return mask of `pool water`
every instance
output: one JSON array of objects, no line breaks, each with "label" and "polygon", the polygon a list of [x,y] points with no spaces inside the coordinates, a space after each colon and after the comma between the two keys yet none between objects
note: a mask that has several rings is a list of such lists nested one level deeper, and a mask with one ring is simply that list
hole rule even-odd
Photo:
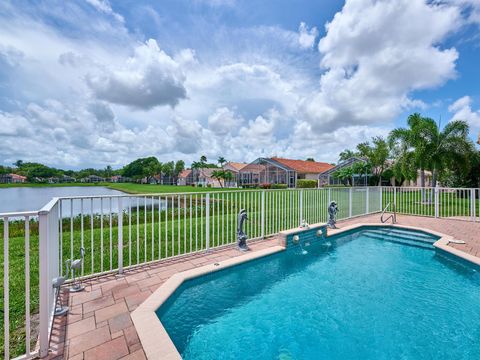
[{"label": "pool water", "polygon": [[396,232],[383,228],[365,228],[348,234],[332,237],[302,246],[308,253],[303,255],[298,246],[290,246],[286,251],[188,281],[181,286],[157,312],[165,328],[184,359],[463,359],[480,359],[480,276],[477,269],[436,253],[431,244],[437,239],[424,233],[401,230]]}]

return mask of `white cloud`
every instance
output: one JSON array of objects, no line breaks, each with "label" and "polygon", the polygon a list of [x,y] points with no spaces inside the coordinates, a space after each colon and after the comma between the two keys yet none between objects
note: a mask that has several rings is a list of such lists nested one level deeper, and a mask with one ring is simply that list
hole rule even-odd
[{"label": "white cloud", "polygon": [[309,30],[306,24],[307,23],[301,22],[299,26],[299,35],[298,39],[299,45],[303,48],[311,48],[314,46],[316,38],[318,35],[318,31],[316,27],[313,27]]},{"label": "white cloud", "polygon": [[[64,20],[60,10],[52,8],[55,18],[66,22],[71,33],[20,11],[10,16],[0,15],[0,64],[0,76],[5,74],[15,80],[0,84],[0,101],[14,108],[0,112],[0,157],[8,163],[20,158],[64,167],[119,166],[138,157],[156,155],[161,161],[182,158],[189,162],[205,153],[212,160],[221,155],[230,160],[250,161],[259,156],[312,157],[318,160],[336,161],[338,152],[376,135],[386,135],[396,115],[406,108],[427,106],[420,100],[412,97],[411,91],[439,86],[455,76],[456,49],[442,49],[443,40],[460,26],[460,5],[438,5],[417,0],[384,1],[348,0],[343,8],[327,26],[328,33],[320,40],[318,51],[304,51],[316,47],[318,30],[301,22],[297,32],[275,26],[238,27],[214,24],[215,30],[206,42],[184,42],[184,48],[176,42],[176,31],[194,32],[195,29],[169,29],[168,17],[162,17],[161,29],[171,35],[145,42],[142,30],[117,19],[109,1],[87,0],[91,4],[68,2]],[[468,114],[475,120],[478,115],[464,99],[451,109],[452,113]],[[234,4],[215,0],[210,5]]]},{"label": "white cloud", "polygon": [[327,34],[319,41],[319,50],[323,55],[321,66],[327,70],[321,77],[319,91],[304,103],[305,112],[312,125],[314,131],[331,131],[342,126],[381,123],[390,122],[403,110],[412,104],[409,94],[414,90],[436,87],[455,77],[455,63],[459,53],[454,49],[441,49],[438,45],[449,34],[459,28],[460,14],[458,8],[441,5],[428,4],[421,0],[380,1],[366,0],[347,0],[341,12],[337,13],[331,22],[326,25]]},{"label": "white cloud", "polygon": [[217,135],[225,135],[229,133],[234,133],[235,129],[240,127],[244,120],[239,116],[238,116],[231,110],[226,107],[222,107],[215,110],[215,112],[208,117],[208,125],[209,129],[213,131]]},{"label": "white cloud", "polygon": [[141,109],[149,109],[156,106],[169,105],[173,107],[178,104],[179,100],[186,98],[186,90],[184,86],[185,77],[178,63],[160,49],[155,40],[151,39],[135,49],[135,55],[127,59],[125,65],[121,68],[106,68],[86,76],[87,83],[97,98],[114,103]]},{"label": "white cloud", "polygon": [[480,128],[480,111],[473,111],[471,105],[472,101],[469,96],[465,96],[458,99],[452,104],[448,108],[449,112],[453,113],[452,120],[463,120],[467,122],[472,127],[476,128]]},{"label": "white cloud", "polygon": [[86,0],[87,4],[88,3],[97,9],[97,10],[106,14],[112,15],[115,19],[122,23],[124,22],[124,18],[119,14],[114,12],[108,0]]}]

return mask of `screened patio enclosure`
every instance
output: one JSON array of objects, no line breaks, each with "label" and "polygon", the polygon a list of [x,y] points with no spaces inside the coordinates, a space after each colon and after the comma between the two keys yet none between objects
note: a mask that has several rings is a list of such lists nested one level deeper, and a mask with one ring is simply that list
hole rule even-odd
[{"label": "screened patio enclosure", "polygon": [[258,186],[262,184],[284,184],[292,188],[296,187],[296,182],[297,176],[296,171],[289,168],[272,159],[264,158],[259,158],[249,164],[239,171],[238,177],[239,185],[242,186]]}]

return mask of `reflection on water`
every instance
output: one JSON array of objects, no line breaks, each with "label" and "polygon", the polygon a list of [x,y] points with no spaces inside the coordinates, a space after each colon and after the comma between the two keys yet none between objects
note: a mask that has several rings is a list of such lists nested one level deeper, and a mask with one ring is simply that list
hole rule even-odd
[{"label": "reflection on water", "polygon": [[[74,186],[70,187],[26,187],[8,188],[0,189],[0,213],[7,212],[34,211],[39,210],[50,201],[54,197],[84,196],[115,195],[126,195],[125,193],[105,187],[99,186]],[[118,201],[115,197],[111,200],[107,198],[102,200],[98,199],[84,199],[83,201],[76,199],[72,201],[66,200],[62,200],[62,215],[66,217],[72,214],[75,216],[81,213],[83,203],[83,210],[84,214],[96,213],[100,213],[102,209],[104,213],[108,213],[110,209],[110,205],[113,212],[118,212]],[[144,208],[145,204],[145,197],[134,198],[122,198],[122,204],[124,209],[128,208],[129,204],[136,208],[138,199],[139,207]],[[151,209],[152,203],[152,198],[147,196],[147,209]],[[157,210],[159,205],[158,198],[153,200],[153,205]],[[161,209],[165,208],[163,199],[160,205]]]}]

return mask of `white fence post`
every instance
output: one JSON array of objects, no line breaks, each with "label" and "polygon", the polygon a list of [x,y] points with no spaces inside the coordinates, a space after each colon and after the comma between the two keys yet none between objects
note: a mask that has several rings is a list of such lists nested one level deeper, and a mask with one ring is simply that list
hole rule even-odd
[{"label": "white fence post", "polygon": [[438,218],[439,216],[439,189],[437,185],[434,190],[434,202],[435,214],[435,218]]},{"label": "white fence post", "polygon": [[50,283],[48,278],[49,262],[48,250],[49,242],[48,240],[49,236],[48,211],[41,211],[39,215],[39,286],[40,295],[39,302],[39,320],[40,324],[39,335],[39,355],[41,358],[48,355],[49,341],[49,315],[50,311],[49,306],[49,301]]},{"label": "white fence post", "polygon": [[302,224],[304,219],[303,218],[303,189],[300,190],[299,199],[299,208],[300,206],[299,212],[299,216],[300,222],[299,227]]},{"label": "white fence post", "polygon": [[396,187],[394,187],[394,197],[393,202],[395,210],[396,208],[397,199],[396,201],[397,198],[396,194],[397,190]]},{"label": "white fence post", "polygon": [[366,204],[365,208],[366,210],[366,214],[369,214],[369,189],[370,188],[366,187]]},{"label": "white fence post", "polygon": [[476,219],[476,206],[475,189],[470,189],[470,206],[471,212],[470,210],[471,217],[471,221],[473,221],[473,223]]},{"label": "white fence post", "polygon": [[349,218],[353,217],[352,216],[352,197],[353,189],[351,186],[349,189]]},{"label": "white fence post", "polygon": [[[122,197],[118,197],[118,210],[117,215],[118,237],[118,273],[121,274],[123,273],[123,210]],[[153,212],[153,208],[152,206],[152,210]],[[152,231],[152,235],[153,237],[153,233]]]},{"label": "white fence post", "polygon": [[265,190],[263,190],[261,196],[261,238],[263,239],[265,236]]},{"label": "white fence post", "polygon": [[381,212],[383,209],[383,188],[381,185],[379,188],[380,195],[379,198],[379,205],[380,205],[379,207]]},{"label": "white fence post", "polygon": [[9,220],[8,216],[3,218],[4,224],[4,290],[4,308],[3,306],[4,314],[4,358],[9,360],[10,356],[9,352],[10,332],[9,305]]},{"label": "white fence post", "polygon": [[210,247],[210,193],[208,193],[207,192],[205,202],[206,200],[206,250],[208,251]]}]

